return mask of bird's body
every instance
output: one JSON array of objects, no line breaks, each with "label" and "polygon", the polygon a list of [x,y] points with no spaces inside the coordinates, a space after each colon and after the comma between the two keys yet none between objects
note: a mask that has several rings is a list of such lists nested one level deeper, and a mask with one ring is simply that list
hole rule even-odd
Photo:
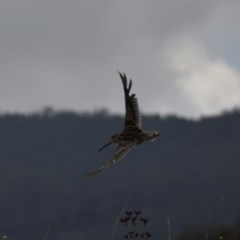
[{"label": "bird's body", "polygon": [[130,143],[134,142],[137,144],[139,144],[145,141],[148,141],[155,140],[155,132],[149,131],[143,131],[140,129],[136,129],[126,131],[125,130],[120,133],[113,135],[111,139],[112,143],[119,143],[117,144],[124,143]]},{"label": "bird's body", "polygon": [[114,154],[114,156],[99,168],[87,174],[85,177],[89,178],[94,176],[106,168],[110,166],[115,163],[121,159],[136,145],[141,143],[145,141],[154,141],[159,135],[159,133],[155,131],[146,131],[142,130],[141,125],[141,116],[139,110],[137,99],[134,93],[130,95],[130,93],[132,82],[131,78],[128,86],[127,79],[125,74],[119,73],[122,81],[124,90],[125,98],[125,107],[126,111],[125,118],[125,125],[123,131],[112,136],[109,142],[99,149],[100,151],[109,145],[113,143],[119,144]]}]

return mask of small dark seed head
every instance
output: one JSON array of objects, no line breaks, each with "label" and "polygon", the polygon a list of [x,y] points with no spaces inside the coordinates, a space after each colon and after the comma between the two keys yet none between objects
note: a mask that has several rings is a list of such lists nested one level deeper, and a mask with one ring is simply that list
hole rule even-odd
[{"label": "small dark seed head", "polygon": [[152,234],[148,232],[145,232],[145,236],[147,237],[148,240],[152,235]]},{"label": "small dark seed head", "polygon": [[148,219],[146,218],[140,218],[140,222],[141,220],[143,222],[144,226],[148,223]]},{"label": "small dark seed head", "polygon": [[134,213],[130,211],[126,211],[125,214],[129,217]]},{"label": "small dark seed head", "polygon": [[141,211],[135,211],[135,213],[137,216],[141,214]]}]

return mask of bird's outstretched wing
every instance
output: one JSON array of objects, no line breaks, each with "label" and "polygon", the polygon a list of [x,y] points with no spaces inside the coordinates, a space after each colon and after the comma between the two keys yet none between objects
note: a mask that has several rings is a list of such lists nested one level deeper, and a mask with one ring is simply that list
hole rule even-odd
[{"label": "bird's outstretched wing", "polygon": [[115,152],[113,157],[102,165],[101,167],[85,175],[85,178],[88,179],[93,177],[99,173],[103,170],[109,167],[117,162],[125,156],[136,144],[135,142],[131,143],[123,143],[119,144]]},{"label": "bird's outstretched wing", "polygon": [[121,78],[123,85],[125,97],[125,108],[126,112],[125,117],[125,129],[133,129],[131,128],[137,129],[135,128],[141,129],[142,122],[141,120],[141,116],[139,110],[138,102],[135,94],[130,94],[130,91],[132,86],[132,82],[131,78],[128,85],[128,83],[126,75],[124,73],[122,74],[119,72],[118,72]]}]

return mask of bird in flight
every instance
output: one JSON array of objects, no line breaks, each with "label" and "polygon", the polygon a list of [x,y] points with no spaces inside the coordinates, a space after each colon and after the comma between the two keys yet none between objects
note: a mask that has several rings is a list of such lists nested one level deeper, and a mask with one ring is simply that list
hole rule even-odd
[{"label": "bird in flight", "polygon": [[146,131],[142,130],[142,122],[137,99],[135,94],[129,94],[132,86],[132,81],[130,78],[129,84],[125,74],[118,72],[122,81],[125,97],[125,120],[124,129],[119,133],[112,135],[109,142],[100,148],[98,151],[100,151],[108,146],[113,143],[119,144],[118,145],[112,158],[111,158],[100,167],[96,170],[92,171],[85,175],[85,178],[90,178],[95,176],[105,169],[109,167],[114,164],[120,160],[136,145],[141,143],[145,141],[154,141],[160,134],[156,131]]}]

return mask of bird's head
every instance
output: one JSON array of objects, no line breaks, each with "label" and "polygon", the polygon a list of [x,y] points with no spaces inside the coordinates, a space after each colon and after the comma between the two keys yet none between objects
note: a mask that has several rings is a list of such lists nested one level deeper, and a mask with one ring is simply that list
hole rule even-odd
[{"label": "bird's head", "polygon": [[161,135],[156,131],[150,131],[148,132],[147,133],[147,137],[149,141],[153,141],[159,136]]}]

